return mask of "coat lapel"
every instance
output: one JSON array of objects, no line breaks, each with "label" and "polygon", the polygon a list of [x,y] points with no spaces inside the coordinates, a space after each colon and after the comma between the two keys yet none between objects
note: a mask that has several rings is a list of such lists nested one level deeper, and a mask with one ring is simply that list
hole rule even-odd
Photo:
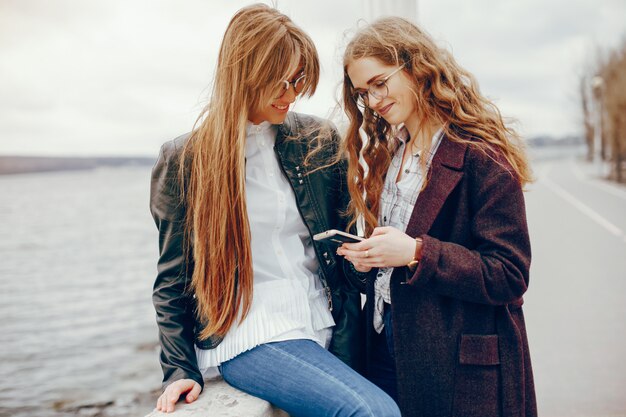
[{"label": "coat lapel", "polygon": [[410,236],[419,236],[428,232],[447,198],[463,176],[463,168],[466,149],[468,145],[464,143],[451,142],[445,135],[433,159],[428,175],[428,183],[424,190],[419,194],[406,229],[406,233]]}]

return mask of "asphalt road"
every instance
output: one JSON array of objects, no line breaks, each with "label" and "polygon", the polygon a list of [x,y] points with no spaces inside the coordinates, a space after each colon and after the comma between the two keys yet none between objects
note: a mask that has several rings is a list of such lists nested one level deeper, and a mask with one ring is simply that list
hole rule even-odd
[{"label": "asphalt road", "polygon": [[599,168],[572,157],[534,162],[533,167],[537,181],[529,186],[526,195],[527,209],[533,254],[529,287],[524,305],[534,370],[540,416],[549,417],[604,416],[626,416],[626,187],[598,179]]}]

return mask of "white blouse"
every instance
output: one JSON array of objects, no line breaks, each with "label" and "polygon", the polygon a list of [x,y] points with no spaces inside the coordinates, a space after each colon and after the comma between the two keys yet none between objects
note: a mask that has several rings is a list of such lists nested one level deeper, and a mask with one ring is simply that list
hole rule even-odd
[{"label": "white blouse", "polygon": [[252,305],[244,321],[233,325],[217,348],[206,350],[196,348],[198,366],[205,377],[215,375],[215,367],[239,354],[264,343],[297,339],[310,339],[327,348],[330,341],[334,324],[325,292],[318,276],[319,266],[309,232],[300,215],[292,188],[282,171],[274,151],[277,128],[266,121],[257,126],[248,122],[246,144],[246,200],[251,233],[251,246],[254,278]]}]

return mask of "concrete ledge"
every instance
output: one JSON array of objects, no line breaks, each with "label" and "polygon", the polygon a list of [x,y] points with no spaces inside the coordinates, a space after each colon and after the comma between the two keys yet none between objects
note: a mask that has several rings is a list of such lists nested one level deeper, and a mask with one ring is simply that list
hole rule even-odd
[{"label": "concrete ledge", "polygon": [[165,413],[154,411],[147,415],[146,417],[236,417],[290,417],[287,413],[273,406],[266,401],[252,396],[234,388],[227,384],[223,379],[206,380],[203,392],[195,402],[188,404],[183,401],[177,402],[174,413]]}]

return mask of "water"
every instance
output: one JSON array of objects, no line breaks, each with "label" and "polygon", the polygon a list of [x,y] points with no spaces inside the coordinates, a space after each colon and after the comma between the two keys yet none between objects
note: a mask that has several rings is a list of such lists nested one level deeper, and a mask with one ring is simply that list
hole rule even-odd
[{"label": "water", "polygon": [[157,332],[151,300],[151,288],[155,276],[158,247],[157,232],[148,210],[150,169],[143,167],[102,169],[87,171],[0,176],[0,416],[33,417],[145,415],[154,407],[153,399],[160,385],[161,373],[158,363]]}]

